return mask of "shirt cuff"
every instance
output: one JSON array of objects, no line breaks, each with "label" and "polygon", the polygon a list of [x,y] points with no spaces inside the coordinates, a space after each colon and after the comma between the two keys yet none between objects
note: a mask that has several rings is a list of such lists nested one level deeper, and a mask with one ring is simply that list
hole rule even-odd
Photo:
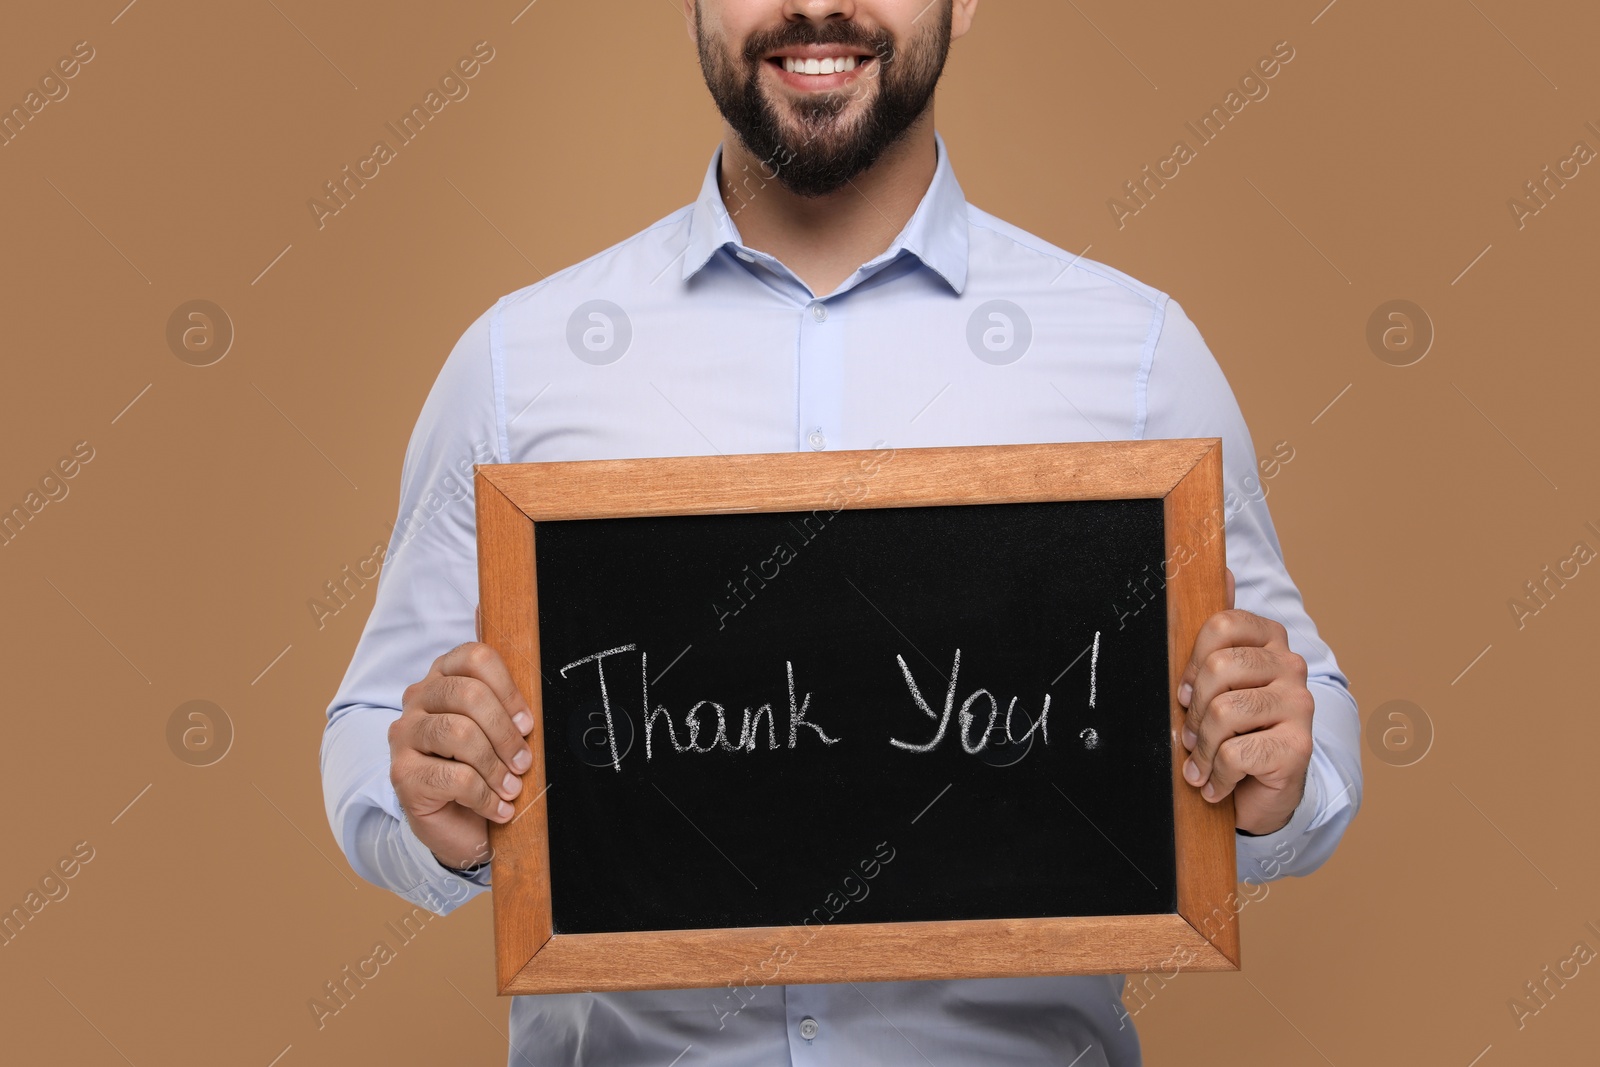
[{"label": "shirt cuff", "polygon": [[1321,805],[1322,790],[1320,777],[1308,768],[1303,796],[1288,822],[1276,831],[1254,836],[1235,832],[1238,881],[1259,883],[1277,878],[1296,855],[1295,845],[1308,831]]}]

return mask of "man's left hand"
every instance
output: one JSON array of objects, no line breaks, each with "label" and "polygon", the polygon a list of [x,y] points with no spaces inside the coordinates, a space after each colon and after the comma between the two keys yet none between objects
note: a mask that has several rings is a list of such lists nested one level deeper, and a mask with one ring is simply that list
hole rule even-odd
[{"label": "man's left hand", "polygon": [[1285,827],[1302,798],[1312,749],[1313,697],[1306,685],[1308,664],[1288,647],[1286,627],[1277,622],[1234,607],[1235,581],[1230,568],[1226,571],[1228,610],[1217,612],[1204,623],[1196,639],[1191,660],[1180,682],[1178,700],[1188,711],[1181,737],[1190,754],[1183,768],[1185,779],[1213,803],[1233,792],[1237,827],[1251,834],[1266,834]]}]

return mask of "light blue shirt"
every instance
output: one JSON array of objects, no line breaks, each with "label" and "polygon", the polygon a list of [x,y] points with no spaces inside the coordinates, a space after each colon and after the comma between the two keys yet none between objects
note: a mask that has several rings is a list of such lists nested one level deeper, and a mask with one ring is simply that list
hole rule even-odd
[{"label": "light blue shirt", "polygon": [[[346,856],[361,876],[441,915],[486,890],[490,868],[469,879],[442,867],[406,824],[389,778],[388,724],[399,714],[403,692],[447,649],[474,639],[477,584],[472,464],[609,458],[1213,436],[1224,440],[1227,562],[1237,579],[1236,606],[1281,622],[1308,665],[1315,743],[1303,800],[1285,828],[1262,837],[1237,836],[1237,877],[1255,883],[1312,872],[1329,857],[1361,802],[1357,704],[1288,574],[1265,499],[1293,442],[1257,452],[1229,384],[1195,326],[1172,298],[1114,269],[1058,248],[967,204],[939,137],[937,172],[917,211],[886,250],[821,297],[772,256],[746,247],[718,192],[719,148],[697,200],[609,250],[500,299],[468,328],[445,362],[421,411],[403,461],[399,510],[369,621],[328,714],[321,765],[329,821]],[[509,1063],[722,1067],[768,1065],[1140,1064],[1135,1024],[1121,1001],[1125,976],[1103,976],[778,986],[512,997]],[[763,195],[752,177],[742,196]]]}]

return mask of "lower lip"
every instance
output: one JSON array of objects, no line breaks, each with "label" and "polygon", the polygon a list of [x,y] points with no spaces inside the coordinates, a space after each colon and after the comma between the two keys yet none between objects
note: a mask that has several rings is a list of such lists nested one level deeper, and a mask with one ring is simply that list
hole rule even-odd
[{"label": "lower lip", "polygon": [[871,58],[858,58],[857,66],[853,69],[828,75],[809,75],[794,73],[785,69],[781,62],[768,61],[765,65],[773,69],[781,82],[791,88],[804,91],[826,91],[841,89],[858,78],[871,65]]}]

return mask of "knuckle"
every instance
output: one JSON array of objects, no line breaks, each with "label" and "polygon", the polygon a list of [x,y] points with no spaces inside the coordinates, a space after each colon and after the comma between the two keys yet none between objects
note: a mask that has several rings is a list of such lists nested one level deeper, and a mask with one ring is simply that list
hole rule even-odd
[{"label": "knuckle", "polygon": [[1211,710],[1213,716],[1219,721],[1228,722],[1241,718],[1239,707],[1240,696],[1238,691],[1229,690],[1219,694],[1213,699]]},{"label": "knuckle", "polygon": [[480,671],[490,668],[498,658],[490,646],[481,642],[474,642],[465,646],[464,660],[472,669]]},{"label": "knuckle", "polygon": [[462,679],[460,675],[448,674],[442,676],[437,680],[436,685],[443,702],[448,703],[453,703],[457,701],[462,691]]},{"label": "knuckle", "polygon": [[1309,763],[1314,747],[1313,737],[1309,731],[1295,731],[1289,735],[1287,743],[1289,750],[1298,762]]},{"label": "knuckle", "polygon": [[419,728],[420,733],[430,749],[436,752],[443,748],[454,750],[457,742],[462,738],[459,726],[460,716],[445,714],[430,714],[424,719]]},{"label": "knuckle", "polygon": [[1308,664],[1304,657],[1291,651],[1285,655],[1285,661],[1296,679],[1303,682],[1308,676]]},{"label": "knuckle", "polygon": [[1260,717],[1262,710],[1262,701],[1257,689],[1241,689],[1228,691],[1218,699],[1224,701],[1224,708],[1228,717],[1235,720],[1253,720]]},{"label": "knuckle", "polygon": [[486,816],[492,813],[498,805],[500,799],[479,774],[469,768],[463,767],[460,788],[461,803]]},{"label": "knuckle", "polygon": [[443,716],[434,714],[426,714],[418,722],[415,729],[415,736],[418,748],[422,750],[433,750],[444,739],[442,722]]},{"label": "knuckle", "polygon": [[437,795],[442,789],[436,782],[436,771],[433,765],[435,761],[416,756],[402,756],[391,763],[391,781],[402,807],[408,810],[413,802],[431,793]]},{"label": "knuckle", "polygon": [[392,758],[389,771],[391,786],[395,789],[397,796],[404,798],[407,790],[410,777],[408,770],[409,760],[403,755],[398,755]]},{"label": "knuckle", "polygon": [[478,678],[468,675],[454,675],[449,680],[452,702],[456,707],[464,709],[469,708],[481,702],[488,691],[487,685]]},{"label": "knuckle", "polygon": [[418,783],[427,789],[442,795],[453,797],[458,795],[463,784],[461,770],[461,765],[449,760],[429,760],[420,769],[416,777]]},{"label": "knuckle", "polygon": [[1236,777],[1242,777],[1246,767],[1259,766],[1260,762],[1267,757],[1270,744],[1265,738],[1257,734],[1247,734],[1233,738],[1224,748],[1226,755],[1224,761],[1230,773]]},{"label": "knuckle", "polygon": [[1242,757],[1242,738],[1234,737],[1219,746],[1212,761],[1212,776],[1224,780],[1237,777],[1238,766]]}]

